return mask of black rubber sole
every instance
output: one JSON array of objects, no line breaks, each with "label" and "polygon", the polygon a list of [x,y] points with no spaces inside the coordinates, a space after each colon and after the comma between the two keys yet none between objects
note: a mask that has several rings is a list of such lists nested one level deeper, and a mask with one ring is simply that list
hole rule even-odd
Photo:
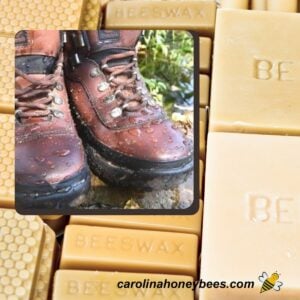
[{"label": "black rubber sole", "polygon": [[169,168],[165,169],[161,168],[138,169],[134,169],[119,165],[114,162],[110,161],[105,158],[95,149],[89,145],[85,146],[89,165],[94,174],[110,185],[121,187],[135,188],[137,190],[149,191],[154,190],[166,190],[171,189],[186,181],[193,171],[193,161],[176,168]]},{"label": "black rubber sole", "polygon": [[82,171],[75,176],[65,181],[58,183],[54,185],[41,185],[37,186],[33,185],[21,185],[16,182],[16,207],[17,211],[23,213],[27,213],[32,210],[37,209],[60,209],[69,208],[70,203],[81,195],[85,193],[89,190],[90,184],[90,172],[88,168],[84,168]]}]

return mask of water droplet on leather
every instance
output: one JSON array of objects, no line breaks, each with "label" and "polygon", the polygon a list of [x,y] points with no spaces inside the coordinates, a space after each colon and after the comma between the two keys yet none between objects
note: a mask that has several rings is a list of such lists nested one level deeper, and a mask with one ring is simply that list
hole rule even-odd
[{"label": "water droplet on leather", "polygon": [[41,128],[39,127],[41,126],[35,126],[31,128],[30,131],[31,132],[33,132]]},{"label": "water droplet on leather", "polygon": [[135,129],[131,129],[128,131],[130,135],[131,134],[133,136],[140,136],[141,133],[140,129],[134,128]]},{"label": "water droplet on leather", "polygon": [[57,155],[61,157],[64,157],[69,155],[71,151],[68,149],[61,149],[63,150],[58,150],[54,153]]},{"label": "water droplet on leather", "polygon": [[45,161],[45,158],[43,157],[35,157],[34,160],[41,163]]},{"label": "water droplet on leather", "polygon": [[153,133],[154,129],[150,127],[146,129],[146,132],[149,133]]}]

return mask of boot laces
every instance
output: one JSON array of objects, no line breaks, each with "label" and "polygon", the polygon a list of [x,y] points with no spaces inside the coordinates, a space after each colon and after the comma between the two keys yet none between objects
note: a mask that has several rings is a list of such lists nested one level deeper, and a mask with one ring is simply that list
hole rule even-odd
[{"label": "boot laces", "polygon": [[[121,108],[130,112],[138,111],[147,104],[142,93],[142,88],[137,87],[137,83],[140,79],[138,73],[136,51],[127,51],[122,53],[114,54],[110,55],[101,60],[102,69],[109,77],[108,81],[110,86],[114,91],[114,98],[118,101]],[[115,61],[127,58],[132,58],[132,62],[124,64],[117,64]],[[109,66],[109,61],[114,61],[114,66]]]},{"label": "boot laces", "polygon": [[45,75],[43,78],[39,79],[34,78],[30,75],[24,73],[18,69],[15,70],[15,75],[23,78],[30,84],[24,88],[20,88],[16,87],[15,96],[16,116],[18,120],[22,120],[23,118],[44,117],[51,117],[53,115],[59,116],[62,112],[54,110],[49,107],[54,99],[54,96],[50,95],[50,92],[58,85],[57,79],[62,73],[63,63],[62,65],[63,58],[61,54],[58,60],[56,69],[53,74]]}]

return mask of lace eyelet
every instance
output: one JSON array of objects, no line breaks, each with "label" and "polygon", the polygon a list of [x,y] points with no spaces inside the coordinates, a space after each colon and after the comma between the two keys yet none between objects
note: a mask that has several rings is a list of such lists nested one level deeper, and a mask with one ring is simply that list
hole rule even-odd
[{"label": "lace eyelet", "polygon": [[117,118],[121,116],[123,112],[123,110],[119,107],[117,107],[113,109],[110,114],[112,118]]},{"label": "lace eyelet", "polygon": [[63,86],[61,83],[57,82],[55,86],[56,89],[60,91],[62,91],[64,87]]},{"label": "lace eyelet", "polygon": [[102,83],[98,84],[97,88],[99,92],[103,92],[109,88],[109,84],[106,82],[100,82]]},{"label": "lace eyelet", "polygon": [[56,105],[62,105],[63,103],[63,99],[57,96],[52,97],[54,98],[53,101]]},{"label": "lace eyelet", "polygon": [[108,104],[114,101],[115,99],[115,95],[109,95],[111,96],[107,96],[104,100],[105,103]]},{"label": "lace eyelet", "polygon": [[99,68],[93,68],[90,73],[90,76],[93,78],[98,77],[102,74],[101,73]]},{"label": "lace eyelet", "polygon": [[63,118],[64,117],[64,113],[62,111],[56,110],[52,110],[53,117],[54,116],[57,118]]}]

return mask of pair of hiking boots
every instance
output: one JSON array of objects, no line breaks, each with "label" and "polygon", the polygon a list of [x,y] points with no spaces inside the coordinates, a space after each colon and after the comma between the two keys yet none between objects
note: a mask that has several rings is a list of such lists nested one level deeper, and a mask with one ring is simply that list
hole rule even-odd
[{"label": "pair of hiking boots", "polygon": [[137,30],[131,31],[124,30],[118,31],[100,30],[98,31],[20,31],[16,36],[15,82],[16,88],[15,96],[16,106],[16,199],[30,203],[38,201],[52,207],[62,201],[71,201],[88,190],[90,179],[89,168],[106,183],[117,186],[148,190],[157,189],[168,189],[186,180],[193,168],[193,143],[169,120],[161,107],[157,105],[147,90],[138,68],[136,46],[142,32]]}]

